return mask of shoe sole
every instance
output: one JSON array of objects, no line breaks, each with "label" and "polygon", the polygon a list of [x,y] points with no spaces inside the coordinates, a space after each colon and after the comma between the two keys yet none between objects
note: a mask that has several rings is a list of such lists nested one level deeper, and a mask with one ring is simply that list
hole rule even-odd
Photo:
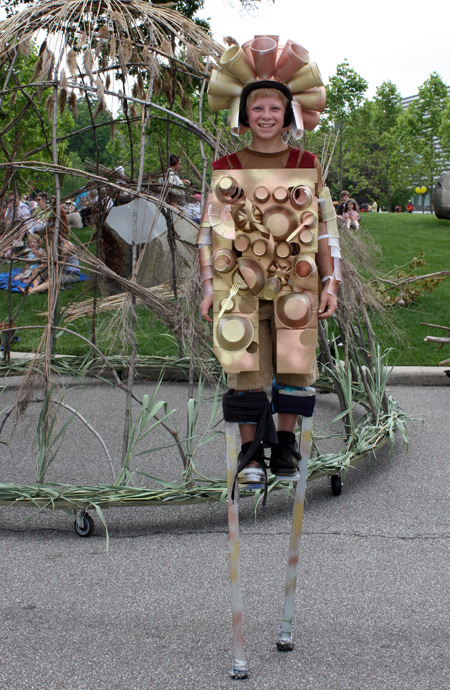
[{"label": "shoe sole", "polygon": [[260,488],[264,486],[264,477],[259,476],[250,474],[250,476],[246,476],[245,469],[238,477],[238,483],[240,487],[247,488]]},{"label": "shoe sole", "polygon": [[256,490],[260,489],[264,487],[264,483],[253,483],[255,482],[250,483],[246,482],[246,483],[239,482],[239,487],[246,490]]},{"label": "shoe sole", "polygon": [[279,473],[275,474],[276,479],[279,481],[297,481],[300,477],[300,472],[296,472],[296,473],[288,475]]}]

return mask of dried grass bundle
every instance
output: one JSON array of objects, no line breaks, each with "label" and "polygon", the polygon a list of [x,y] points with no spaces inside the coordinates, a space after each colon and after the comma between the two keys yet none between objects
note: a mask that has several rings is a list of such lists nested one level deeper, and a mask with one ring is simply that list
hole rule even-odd
[{"label": "dried grass bundle", "polygon": [[52,92],[51,94],[49,94],[46,100],[46,104],[47,116],[48,120],[53,120],[54,106],[54,96]]},{"label": "dried grass bundle", "polygon": [[93,67],[94,65],[94,58],[93,53],[90,46],[87,46],[83,53],[83,66],[85,71],[89,77],[92,85],[94,81]]},{"label": "dried grass bundle", "polygon": [[75,91],[71,91],[69,95],[69,107],[71,108],[74,118],[77,119],[77,99]]},{"label": "dried grass bundle", "polygon": [[67,100],[68,91],[64,88],[60,88],[59,91],[58,97],[59,111],[61,115],[64,112]]},{"label": "dried grass bundle", "polygon": [[111,37],[109,48],[109,52],[112,65],[113,63],[114,65],[116,61],[117,49],[117,43],[116,36],[113,34]]},{"label": "dried grass bundle", "polygon": [[66,60],[69,71],[72,77],[74,78],[77,76],[78,72],[77,56],[77,52],[72,48],[69,52],[67,56],[67,60]]}]

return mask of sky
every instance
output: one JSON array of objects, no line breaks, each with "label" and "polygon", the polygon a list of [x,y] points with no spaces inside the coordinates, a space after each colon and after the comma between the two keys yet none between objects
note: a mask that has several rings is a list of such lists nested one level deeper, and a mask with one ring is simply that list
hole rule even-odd
[{"label": "sky", "polygon": [[291,38],[308,50],[312,60],[317,63],[325,83],[335,74],[337,65],[347,59],[351,67],[370,84],[365,96],[371,98],[375,96],[377,86],[388,80],[394,83],[403,98],[418,94],[418,88],[436,70],[446,84],[450,85],[449,19],[450,15],[448,0],[436,0],[432,3],[414,0],[378,0],[370,3],[366,0],[325,0],[305,2],[301,0],[260,0],[258,8],[246,12],[238,0],[205,0],[204,10],[197,15],[209,19],[215,39],[222,44],[224,36],[233,36],[240,44],[258,34],[275,34],[280,36],[280,44]]}]

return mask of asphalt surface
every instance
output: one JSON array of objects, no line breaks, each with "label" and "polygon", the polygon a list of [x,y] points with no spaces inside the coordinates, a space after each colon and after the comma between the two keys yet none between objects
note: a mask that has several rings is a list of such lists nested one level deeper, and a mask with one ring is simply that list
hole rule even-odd
[{"label": "asphalt surface", "polygon": [[[342,496],[331,496],[326,477],[308,483],[296,602],[296,647],[291,653],[278,653],[274,644],[281,616],[292,504],[285,491],[272,494],[253,519],[251,498],[241,502],[241,557],[246,653],[251,677],[240,682],[229,677],[232,656],[226,508],[207,505],[159,508],[112,508],[105,512],[111,543],[106,551],[105,530],[94,513],[95,534],[83,540],[73,531],[73,517],[60,511],[0,507],[1,583],[0,690],[223,690],[241,684],[250,690],[450,690],[449,535],[449,387],[441,386],[394,385],[392,395],[416,421],[408,425],[409,449],[397,437],[392,455],[386,446],[375,456],[362,461],[346,475]],[[86,483],[111,482],[109,464],[96,438],[75,421],[68,428],[65,441],[48,473],[48,480]],[[124,401],[122,392],[93,383],[67,390],[63,401],[77,408],[106,440],[115,465],[120,457]],[[2,482],[31,483],[35,459],[35,426],[39,405],[31,405],[17,429],[10,420],[5,429],[8,446],[0,446]],[[180,474],[180,461],[173,447],[135,460],[143,472],[174,479]],[[209,476],[224,476],[224,438],[220,436],[198,450],[197,468]],[[158,397],[177,410],[178,425],[184,426],[187,385],[164,383]],[[323,428],[338,410],[333,394],[318,396],[316,426]],[[12,384],[0,397],[0,410],[18,393]],[[157,428],[151,445],[166,445],[167,437]],[[200,426],[206,424],[210,403],[201,409]],[[138,384],[139,395],[152,390],[154,384]]]}]

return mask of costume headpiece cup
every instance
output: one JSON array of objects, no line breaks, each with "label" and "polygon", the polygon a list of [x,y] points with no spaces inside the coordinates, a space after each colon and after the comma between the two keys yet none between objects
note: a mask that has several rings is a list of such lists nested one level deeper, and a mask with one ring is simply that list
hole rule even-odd
[{"label": "costume headpiece cup", "polygon": [[247,124],[246,103],[248,94],[254,89],[267,88],[277,88],[288,98],[285,120],[285,127],[290,126],[293,136],[300,139],[305,129],[311,130],[315,128],[325,107],[325,90],[317,63],[311,62],[308,52],[299,44],[291,40],[280,46],[278,42],[278,36],[264,35],[245,42],[241,47],[235,44],[226,49],[219,60],[218,68],[212,70],[211,78],[208,88],[208,99],[210,110],[215,111],[230,109],[229,123],[232,134],[238,135]]}]

